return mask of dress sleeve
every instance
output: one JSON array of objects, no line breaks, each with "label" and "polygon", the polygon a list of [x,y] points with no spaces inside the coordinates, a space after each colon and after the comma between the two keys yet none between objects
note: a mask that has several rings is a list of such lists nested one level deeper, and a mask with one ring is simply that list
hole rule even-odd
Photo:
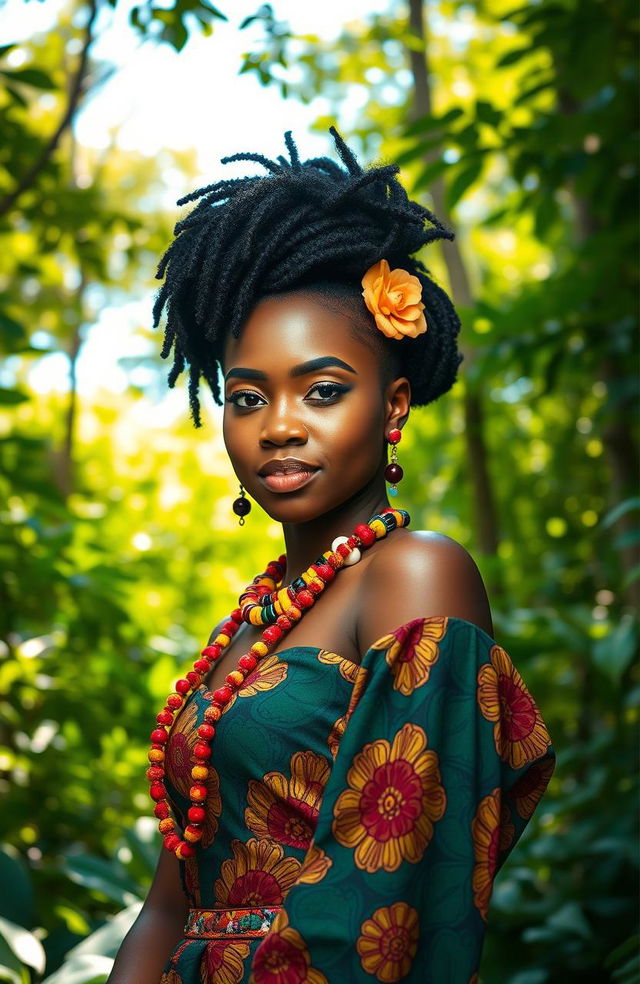
[{"label": "dress sleeve", "polygon": [[494,876],[525,828],[550,779],[555,759],[549,735],[534,700],[506,651],[476,625],[458,618],[430,617],[408,622],[375,643],[367,652],[357,674],[348,713],[335,723],[331,739],[336,758],[323,797],[313,842],[279,915],[255,953],[251,984],[272,984],[277,980],[326,984],[390,982],[409,984],[466,984],[476,981]]}]

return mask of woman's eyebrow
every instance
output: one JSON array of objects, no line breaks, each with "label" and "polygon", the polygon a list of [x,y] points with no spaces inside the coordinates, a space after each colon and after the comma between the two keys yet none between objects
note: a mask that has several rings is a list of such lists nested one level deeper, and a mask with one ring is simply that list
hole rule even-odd
[{"label": "woman's eyebrow", "polygon": [[[356,370],[346,362],[336,357],[329,356],[309,360],[294,367],[290,371],[290,377],[296,377],[331,367],[341,368],[354,374],[358,374]],[[234,367],[227,372],[225,376],[225,381],[231,378],[238,378],[262,380],[267,380],[267,374],[260,370],[243,367]]]},{"label": "woman's eyebrow", "polygon": [[330,356],[326,356],[310,360],[292,368],[289,375],[296,377],[330,367],[336,367],[341,368],[354,374],[357,374],[356,370],[347,363],[336,357]]}]

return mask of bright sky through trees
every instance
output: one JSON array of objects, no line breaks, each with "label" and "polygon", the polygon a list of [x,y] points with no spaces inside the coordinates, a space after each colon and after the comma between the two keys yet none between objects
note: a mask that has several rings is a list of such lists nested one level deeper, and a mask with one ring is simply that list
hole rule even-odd
[{"label": "bright sky through trees", "polygon": [[[115,66],[116,70],[90,97],[76,119],[75,134],[80,145],[105,151],[113,141],[125,151],[135,151],[153,158],[167,149],[194,150],[198,173],[206,182],[221,173],[220,157],[244,150],[256,150],[273,157],[284,151],[283,132],[292,128],[304,157],[327,153],[331,141],[310,130],[315,117],[328,110],[326,100],[319,98],[307,106],[293,99],[283,100],[275,86],[262,87],[253,73],[238,75],[243,53],[250,48],[251,30],[238,31],[239,22],[258,8],[255,0],[238,2],[228,23],[218,22],[211,38],[194,31],[181,53],[166,44],[142,43],[128,23],[129,4],[118,4],[92,48],[93,57]],[[89,332],[77,368],[79,394],[95,395],[98,387],[122,392],[128,380],[116,360],[122,354],[143,354],[148,346],[135,332],[135,325],[150,325],[151,290],[144,299],[104,308]],[[322,38],[336,37],[345,23],[388,8],[386,0],[344,0],[340,3],[301,4],[295,0],[277,0],[276,13],[296,31],[316,34]],[[29,40],[50,30],[67,5],[59,0],[28,3],[12,0],[0,10],[0,44]],[[57,353],[34,362],[28,380],[38,392],[68,389],[68,360],[64,354]],[[190,188],[189,179],[170,161],[162,173],[167,192],[156,204],[171,213],[177,199]],[[179,384],[176,392],[167,394],[164,404],[170,417],[184,413],[184,394]],[[358,109],[358,90],[340,108],[346,119]],[[26,55],[19,47],[8,56],[12,67],[19,67]],[[159,407],[148,408],[157,424]],[[234,175],[242,174],[242,165],[234,165]]]}]

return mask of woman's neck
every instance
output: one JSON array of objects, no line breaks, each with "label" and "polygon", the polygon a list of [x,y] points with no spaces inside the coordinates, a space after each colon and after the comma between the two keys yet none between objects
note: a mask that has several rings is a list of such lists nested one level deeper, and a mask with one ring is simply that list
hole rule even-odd
[{"label": "woman's neck", "polygon": [[283,524],[287,562],[287,568],[284,578],[286,584],[296,577],[320,556],[325,551],[330,548],[333,541],[337,536],[349,536],[358,523],[366,523],[372,515],[389,506],[385,490],[377,487],[367,487],[345,503],[309,522],[293,524]]}]

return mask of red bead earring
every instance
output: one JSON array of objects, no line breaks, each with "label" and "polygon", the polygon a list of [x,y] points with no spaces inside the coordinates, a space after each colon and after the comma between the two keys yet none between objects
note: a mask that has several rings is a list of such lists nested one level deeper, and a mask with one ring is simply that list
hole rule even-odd
[{"label": "red bead earring", "polygon": [[403,477],[404,472],[402,468],[397,462],[397,446],[401,439],[401,431],[398,429],[392,429],[386,438],[391,446],[391,461],[387,466],[384,473],[385,480],[391,484],[388,490],[389,496],[396,496],[398,493],[397,484]]},{"label": "red bead earring", "polygon": [[245,490],[243,488],[242,484],[240,484],[240,496],[234,500],[232,507],[233,511],[239,518],[239,525],[243,526],[245,522],[245,516],[248,515],[251,510],[251,504],[250,500],[246,498]]}]

